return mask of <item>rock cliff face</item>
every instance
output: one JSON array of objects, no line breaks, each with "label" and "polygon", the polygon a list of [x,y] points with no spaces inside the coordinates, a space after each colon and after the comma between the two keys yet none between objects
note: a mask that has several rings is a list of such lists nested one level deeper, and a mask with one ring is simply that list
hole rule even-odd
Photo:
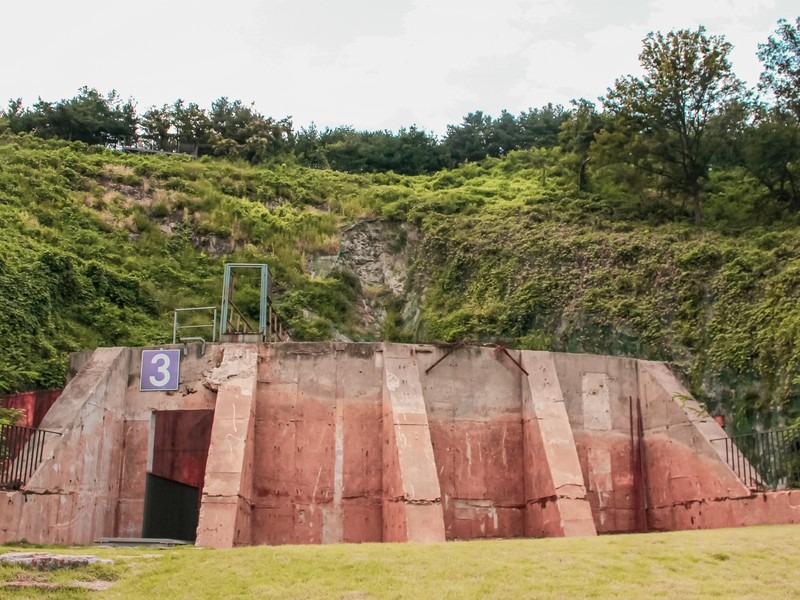
[{"label": "rock cliff face", "polygon": [[345,227],[341,232],[339,254],[315,257],[310,260],[309,269],[313,276],[323,277],[335,269],[343,269],[354,274],[360,282],[361,295],[357,309],[361,320],[368,333],[379,337],[386,314],[386,303],[405,298],[408,292],[408,272],[418,234],[407,226],[376,220],[363,220]]},{"label": "rock cliff face", "polygon": [[340,249],[338,259],[341,266],[349,269],[357,275],[363,288],[371,288],[380,287],[397,296],[404,294],[408,268],[407,233],[405,229],[393,228],[385,222],[374,220],[357,222],[347,227],[342,231]]}]

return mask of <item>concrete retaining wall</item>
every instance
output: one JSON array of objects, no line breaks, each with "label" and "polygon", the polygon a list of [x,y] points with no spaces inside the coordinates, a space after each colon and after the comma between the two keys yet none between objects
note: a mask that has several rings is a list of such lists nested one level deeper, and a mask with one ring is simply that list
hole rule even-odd
[{"label": "concrete retaining wall", "polygon": [[695,403],[663,364],[625,358],[512,351],[491,348],[385,344],[288,343],[268,345],[207,344],[204,356],[196,345],[182,358],[180,390],[173,392],[139,392],[141,349],[103,349],[76,358],[76,373],[41,425],[64,433],[46,448],[46,459],[22,491],[0,493],[0,541],[27,539],[33,542],[88,543],[99,537],[135,537],[141,534],[147,472],[202,488],[197,544],[220,547],[254,544],[417,541],[495,537],[558,536],[788,522],[800,520],[800,492],[756,494],[745,488],[722,460],[712,440],[725,434]]}]

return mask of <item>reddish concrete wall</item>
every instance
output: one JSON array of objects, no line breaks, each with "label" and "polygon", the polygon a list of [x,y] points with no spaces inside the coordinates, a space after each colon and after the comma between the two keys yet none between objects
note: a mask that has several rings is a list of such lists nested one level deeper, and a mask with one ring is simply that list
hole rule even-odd
[{"label": "reddish concrete wall", "polygon": [[422,388],[427,408],[431,439],[442,495],[447,539],[469,539],[489,537],[516,537],[525,535],[524,466],[521,391],[523,372],[504,355],[478,348],[451,349],[427,347],[419,357]]},{"label": "reddish concrete wall", "polygon": [[[645,436],[646,479],[648,518],[648,528],[657,530],[672,529],[675,523],[688,523],[681,515],[689,514],[688,522],[697,521],[698,526],[719,526],[722,513],[730,515],[728,526],[733,526],[742,519],[737,514],[749,503],[732,503],[728,500],[756,497],[743,484],[720,456],[722,446],[716,447],[712,440],[726,437],[725,432],[688,393],[664,364],[639,360],[639,381]],[[712,499],[726,499],[724,510],[716,502],[710,511],[717,515],[708,521],[699,514]]]},{"label": "reddish concrete wall", "polygon": [[632,359],[605,356],[554,354],[554,359],[580,462],[586,489],[598,533],[631,532],[642,528],[643,512],[634,467],[634,454],[637,450],[636,401],[638,390],[636,361]]},{"label": "reddish concrete wall", "polygon": [[119,474],[122,463],[124,391],[128,376],[130,350],[121,348],[96,350],[83,370],[69,384],[42,421],[41,427],[62,434],[48,437],[43,450],[43,461],[21,492],[2,494],[0,516],[0,541],[25,539],[33,543],[88,544],[98,537],[112,534],[116,517],[116,505],[120,492]]},{"label": "reddish concrete wall", "polygon": [[[720,456],[720,451],[710,440],[727,437],[725,432],[690,396],[664,364],[617,357],[559,354],[555,359],[567,409],[581,463],[585,484],[598,532],[606,533],[673,528],[672,515],[685,512],[685,506],[705,503],[712,498],[746,498],[752,496]],[[641,409],[642,433],[637,425]]]},{"label": "reddish concrete wall", "polygon": [[202,546],[224,548],[251,544],[252,525],[255,424],[255,402],[258,358],[258,347],[254,345],[230,345],[225,345],[220,366],[212,370],[207,377],[207,384],[217,389],[216,406],[212,428],[205,482],[199,514],[196,543]]},{"label": "reddish concrete wall", "polygon": [[6,408],[18,409],[24,411],[24,417],[16,424],[28,427],[38,428],[45,415],[61,394],[63,390],[59,389],[23,392],[8,395],[0,399],[0,405]]},{"label": "reddish concrete wall", "polygon": [[441,493],[426,409],[420,382],[420,370],[417,359],[417,347],[395,344],[384,344],[383,423],[383,541],[437,542],[446,540]]},{"label": "reddish concrete wall", "polygon": [[203,487],[214,413],[212,410],[170,410],[154,412],[154,429],[151,473],[155,475],[199,488]]},{"label": "reddish concrete wall", "polygon": [[203,373],[211,370],[221,359],[221,347],[208,345],[204,355],[199,355],[199,345],[191,347],[190,355],[183,357],[181,364],[181,384],[179,392],[143,392],[139,390],[141,366],[141,348],[131,352],[129,372],[125,393],[123,461],[120,477],[121,485],[117,508],[117,520],[113,532],[107,535],[121,537],[140,537],[142,530],[146,476],[148,469],[152,469],[154,460],[153,449],[155,440],[154,415],[164,411],[214,411],[217,393],[203,385]]},{"label": "reddish concrete wall", "polygon": [[379,344],[292,344],[263,347],[259,371],[256,410],[253,491],[253,544],[381,541],[382,537],[381,497],[382,493],[382,436],[381,432],[383,355]]},{"label": "reddish concrete wall", "polygon": [[669,531],[696,529],[708,529],[760,525],[781,524],[800,524],[800,490],[785,490],[760,493],[754,493],[746,497],[734,498],[704,498],[650,508],[649,518],[652,528],[656,530]]},{"label": "reddish concrete wall", "polygon": [[[105,349],[75,358],[76,373],[42,424],[65,434],[47,447],[46,460],[23,491],[0,495],[0,542],[23,537],[35,542],[86,543],[100,536],[136,537],[141,533],[146,472],[150,471],[191,484],[205,483],[197,543],[218,546],[261,544],[463,539],[541,535],[570,535],[797,521],[799,493],[751,494],[721,459],[713,439],[725,433],[690,400],[665,365],[623,358],[391,344],[290,344],[264,345],[208,345],[204,356],[194,345],[182,360],[180,389],[175,392],[139,392],[140,350]],[[199,467],[205,447],[209,447],[204,478]],[[642,411],[642,436],[637,425],[639,403]],[[640,447],[645,467],[635,466]]]},{"label": "reddish concrete wall", "polygon": [[525,439],[527,524],[526,531],[527,535],[558,536],[597,535],[597,529],[593,521],[592,510],[586,491],[574,437],[565,406],[563,393],[552,354],[544,352],[524,352],[521,357],[521,364],[527,373],[527,385],[523,390],[523,409]]}]

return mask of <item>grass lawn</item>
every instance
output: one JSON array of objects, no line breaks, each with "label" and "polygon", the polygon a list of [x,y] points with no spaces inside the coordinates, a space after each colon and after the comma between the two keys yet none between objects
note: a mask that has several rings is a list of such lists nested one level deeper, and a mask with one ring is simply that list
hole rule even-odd
[{"label": "grass lawn", "polygon": [[[0,567],[2,581],[31,581],[65,583],[82,581],[112,582],[109,588],[97,592],[74,588],[53,590],[28,589],[14,590],[0,587],[0,597],[17,598],[282,598],[332,598],[354,600],[373,598],[623,598],[800,598],[800,525],[564,539],[527,539],[459,542],[431,545],[393,544],[257,547],[228,550],[193,549],[59,548],[48,550],[66,554],[93,554],[114,560],[114,565],[98,565],[46,574],[9,566]],[[5,546],[0,552],[36,549]]]}]

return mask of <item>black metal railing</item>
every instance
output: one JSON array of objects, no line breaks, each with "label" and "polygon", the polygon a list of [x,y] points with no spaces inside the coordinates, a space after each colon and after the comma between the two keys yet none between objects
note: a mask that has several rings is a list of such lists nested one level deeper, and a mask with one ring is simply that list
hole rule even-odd
[{"label": "black metal railing", "polygon": [[11,425],[0,425],[0,489],[20,489],[28,480],[42,461],[44,448],[48,436],[62,435],[58,433],[40,429]]},{"label": "black metal railing", "polygon": [[739,435],[711,440],[714,445],[724,445],[726,460],[728,464],[747,487],[760,490],[771,489],[800,488],[800,429],[793,428]]}]

